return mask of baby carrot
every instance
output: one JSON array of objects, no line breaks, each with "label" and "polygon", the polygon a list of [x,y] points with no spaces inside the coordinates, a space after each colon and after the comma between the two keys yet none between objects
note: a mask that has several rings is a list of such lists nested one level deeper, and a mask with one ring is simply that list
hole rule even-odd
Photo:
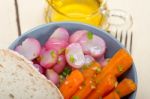
[{"label": "baby carrot", "polygon": [[106,67],[103,68],[101,72],[97,75],[96,80],[98,82],[100,82],[102,78],[106,77],[108,74],[111,74],[117,77],[118,77],[125,72],[130,68],[133,62],[132,58],[126,50],[122,49],[120,49],[110,60],[108,64],[107,63]]},{"label": "baby carrot", "polygon": [[80,99],[86,99],[87,95],[95,88],[95,84],[92,79],[93,78],[89,78],[84,81],[86,82],[82,82],[84,83],[80,86],[78,91],[73,95],[72,99],[74,99],[74,97],[78,97]]},{"label": "baby carrot", "polygon": [[[114,97],[114,95],[117,96],[116,94],[119,94],[117,95],[121,98],[128,95],[134,91],[136,90],[136,84],[130,79],[125,78],[125,79],[121,81],[115,89],[115,90],[110,93],[110,94],[103,98],[106,99],[113,99],[112,97]],[[117,98],[113,98],[115,99],[119,99]]]},{"label": "baby carrot", "polygon": [[84,80],[84,78],[82,74],[79,70],[76,70],[72,71],[70,75],[66,78],[65,82],[61,85],[60,84],[60,88],[59,88],[61,92],[64,97],[64,99],[70,99],[72,96],[78,89],[80,85]]},{"label": "baby carrot", "polygon": [[117,78],[112,75],[109,75],[104,78],[102,80],[96,87],[96,89],[95,89],[91,92],[87,98],[88,99],[100,99],[98,98],[102,97],[107,94],[112,90],[115,88],[116,79]]},{"label": "baby carrot", "polygon": [[133,80],[125,78],[125,79],[121,81],[118,85],[115,90],[119,95],[121,98],[128,95],[134,91],[136,90],[136,85],[133,81]]},{"label": "baby carrot", "polygon": [[103,98],[104,99],[120,99],[119,95],[114,91],[112,92]]},{"label": "baby carrot", "polygon": [[97,62],[93,62],[90,66],[82,70],[82,74],[83,74],[86,80],[86,78],[90,78],[93,77],[97,72],[98,74],[101,70],[101,67],[99,63]]},{"label": "baby carrot", "polygon": [[74,99],[74,97],[78,97],[80,99],[86,99],[87,95],[95,88],[94,76],[95,77],[97,72],[98,74],[101,70],[100,65],[98,62],[93,62],[90,66],[83,69],[82,71],[83,75],[85,78],[85,80],[79,88],[79,90],[74,94],[75,95],[71,98]]}]

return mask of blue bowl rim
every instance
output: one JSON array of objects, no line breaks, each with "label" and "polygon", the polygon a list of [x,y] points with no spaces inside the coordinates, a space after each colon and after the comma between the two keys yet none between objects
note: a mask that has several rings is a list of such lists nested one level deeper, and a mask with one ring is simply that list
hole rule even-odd
[{"label": "blue bowl rim", "polygon": [[[125,47],[115,38],[110,34],[107,32],[97,27],[91,26],[91,25],[78,22],[52,22],[50,23],[44,24],[34,27],[31,29],[25,32],[15,40],[12,42],[8,48],[11,49],[11,47],[15,45],[18,39],[22,38],[21,37],[26,35],[38,29],[51,25],[67,24],[73,24],[85,26],[90,27],[99,31],[101,31],[106,35],[113,39],[114,41],[115,39],[115,43],[116,41],[119,45],[120,46],[123,48]],[[133,64],[133,69],[135,80],[135,82],[138,86],[138,81],[137,72],[134,62]],[[133,97],[135,97],[135,99],[136,99],[136,97],[137,89],[134,93]]]}]

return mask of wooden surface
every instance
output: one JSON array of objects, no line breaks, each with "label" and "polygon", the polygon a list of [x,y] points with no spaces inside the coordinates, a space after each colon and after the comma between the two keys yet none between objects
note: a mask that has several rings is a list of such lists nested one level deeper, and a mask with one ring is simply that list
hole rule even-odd
[{"label": "wooden surface", "polygon": [[[133,56],[136,66],[138,74],[138,91],[136,99],[150,99],[150,85],[149,87],[150,79],[150,75],[149,77],[150,69],[150,63],[149,59],[150,55],[150,28],[150,5],[149,7],[150,1],[148,0],[109,0],[108,3],[110,8],[113,9],[121,9],[125,10],[130,13],[133,17],[134,21],[133,32]],[[7,48],[10,44],[13,41],[17,38],[20,32],[22,33],[32,28],[41,24],[44,24],[44,18],[45,0],[0,0],[0,48]],[[16,5],[18,5],[18,10],[17,9],[16,11]],[[19,23],[18,22],[18,21],[16,21],[18,17]],[[17,11],[18,11],[18,14],[17,15]]]},{"label": "wooden surface", "polygon": [[17,32],[19,31],[17,31],[16,20],[16,15],[14,3],[14,0],[0,0],[0,48],[7,48],[10,43],[14,40],[15,40],[17,36]]},{"label": "wooden surface", "polygon": [[46,8],[45,4],[45,0],[18,0],[18,5],[19,13],[20,21],[21,31],[22,33],[32,28],[45,23],[44,17],[44,13],[45,9],[43,8]]}]

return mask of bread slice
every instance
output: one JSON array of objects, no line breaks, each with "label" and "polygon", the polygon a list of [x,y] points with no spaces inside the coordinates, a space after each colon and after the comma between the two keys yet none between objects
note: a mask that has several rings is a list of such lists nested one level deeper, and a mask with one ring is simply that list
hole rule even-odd
[{"label": "bread slice", "polygon": [[9,50],[0,49],[0,99],[63,99],[63,98],[60,92],[57,88],[53,83],[49,81],[32,66],[32,63],[22,56],[13,51]]}]

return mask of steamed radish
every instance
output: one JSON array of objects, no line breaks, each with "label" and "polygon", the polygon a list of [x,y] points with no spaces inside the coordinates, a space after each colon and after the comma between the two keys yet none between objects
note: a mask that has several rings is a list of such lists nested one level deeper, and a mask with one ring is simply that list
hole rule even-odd
[{"label": "steamed radish", "polygon": [[33,64],[36,69],[42,74],[44,74],[44,68],[42,67],[38,64]]},{"label": "steamed radish", "polygon": [[42,47],[40,51],[40,54],[43,54],[47,49],[44,47]]},{"label": "steamed radish", "polygon": [[56,39],[62,41],[66,41],[67,42],[69,38],[69,33],[68,32],[65,28],[59,27],[61,28],[57,28],[50,37],[50,39]]},{"label": "steamed radish", "polygon": [[95,58],[101,57],[105,52],[106,48],[106,46],[105,42],[102,38],[92,34],[90,31],[89,33],[86,34],[88,35],[85,35],[80,39],[79,43],[80,43],[85,54],[88,54],[94,57]]},{"label": "steamed radish", "polygon": [[80,40],[81,37],[85,35],[88,31],[86,30],[79,30],[75,32],[70,36],[69,41],[71,43],[75,43],[79,40]]},{"label": "steamed radish", "polygon": [[42,53],[41,54],[39,57],[41,57],[39,59],[40,65],[44,67],[45,68],[50,68],[54,66],[56,64],[58,56],[56,51],[54,50],[47,50]]},{"label": "steamed radish", "polygon": [[46,72],[46,77],[49,79],[47,80],[51,80],[56,86],[59,82],[59,77],[57,73],[51,69],[47,69]]},{"label": "steamed radish", "polygon": [[64,55],[60,55],[58,58],[58,60],[56,65],[54,65],[53,70],[58,73],[61,73],[63,70],[66,64],[66,60]]},{"label": "steamed radish", "polygon": [[50,39],[46,42],[45,47],[47,49],[52,49],[58,52],[58,54],[62,54],[67,46],[68,44],[68,42],[55,39]]},{"label": "steamed radish", "polygon": [[104,56],[103,56],[99,59],[98,60],[98,61],[101,65],[103,68],[106,64],[106,62]]},{"label": "steamed radish", "polygon": [[17,46],[15,50],[16,51],[20,54],[26,57],[27,59],[32,60],[39,56],[41,48],[41,46],[38,40],[34,38],[29,38],[25,39],[22,43],[22,45]]},{"label": "steamed radish", "polygon": [[98,61],[101,65],[103,67],[105,67],[108,63],[110,59],[108,58],[105,59],[103,55]]},{"label": "steamed radish", "polygon": [[83,51],[82,50],[82,46],[81,48],[80,44],[76,43],[73,43],[69,45],[66,49],[65,53],[66,59],[69,65],[73,67],[74,68],[81,68],[84,64],[85,60]]},{"label": "steamed radish", "polygon": [[89,65],[94,61],[96,60],[91,56],[89,55],[85,55],[85,61],[84,65]]}]

